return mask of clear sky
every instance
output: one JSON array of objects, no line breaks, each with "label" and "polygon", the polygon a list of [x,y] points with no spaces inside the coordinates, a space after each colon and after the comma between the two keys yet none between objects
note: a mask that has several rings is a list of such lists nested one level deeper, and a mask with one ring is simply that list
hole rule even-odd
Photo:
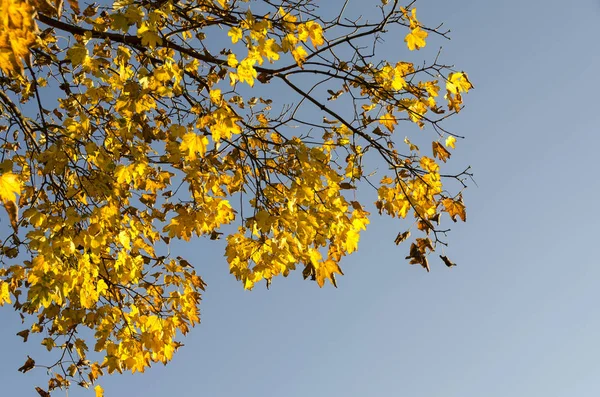
[{"label": "clear sky", "polygon": [[[362,237],[358,252],[343,261],[345,276],[338,278],[339,289],[302,281],[300,272],[275,280],[269,292],[260,285],[249,293],[230,275],[221,249],[203,240],[180,246],[181,255],[193,261],[208,285],[202,304],[202,323],[182,342],[186,343],[168,366],[156,365],[144,374],[104,377],[101,382],[107,396],[275,396],[298,397],[342,396],[507,397],[600,396],[600,313],[595,307],[600,297],[600,261],[594,252],[600,220],[595,204],[600,192],[597,164],[600,118],[597,94],[600,87],[600,0],[529,0],[508,2],[477,0],[420,0],[417,4],[419,20],[430,26],[443,21],[451,31],[452,41],[431,41],[432,46],[444,45],[443,60],[467,71],[476,89],[466,97],[467,108],[446,125],[468,138],[459,141],[452,162],[472,165],[478,185],[465,191],[469,222],[453,226],[448,252],[459,267],[433,266],[431,273],[405,263],[408,245],[398,247],[392,242],[402,225],[375,217]],[[22,375],[16,371],[34,346],[20,343],[18,318],[8,306],[0,309],[0,396],[34,396],[33,385],[46,382],[42,369]],[[391,62],[403,59],[407,52],[400,37],[390,37],[379,49]],[[92,396],[94,391],[73,387],[68,396]],[[355,11],[370,1],[350,0]]]}]

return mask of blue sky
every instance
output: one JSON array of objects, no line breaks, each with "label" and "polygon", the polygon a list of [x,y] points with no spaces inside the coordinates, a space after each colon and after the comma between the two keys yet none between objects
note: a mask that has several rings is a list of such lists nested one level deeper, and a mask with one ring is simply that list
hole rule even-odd
[{"label": "blue sky", "polygon": [[[362,237],[359,251],[343,261],[345,276],[338,279],[338,290],[302,281],[300,272],[274,281],[271,290],[244,291],[229,273],[221,250],[204,241],[180,246],[181,255],[193,261],[208,285],[202,304],[202,323],[183,341],[185,345],[168,366],[157,365],[144,374],[105,377],[102,382],[107,396],[313,396],[422,396],[427,397],[504,396],[600,396],[600,322],[595,303],[599,299],[600,261],[593,252],[600,218],[594,206],[600,192],[596,164],[600,114],[597,97],[600,65],[600,0],[582,0],[570,2],[531,0],[521,2],[420,0],[417,5],[419,19],[430,26],[442,21],[452,30],[452,41],[430,41],[434,48],[443,44],[443,59],[468,72],[475,88],[466,99],[467,108],[446,125],[468,139],[459,141],[452,162],[472,165],[478,185],[465,191],[469,222],[453,225],[448,252],[459,267],[449,269],[437,264],[430,274],[405,262],[408,246],[395,246],[393,241],[401,225],[376,217]],[[3,395],[34,395],[32,386],[44,382],[42,369],[20,375],[16,370],[33,347],[13,335],[19,330],[18,316],[5,307],[0,310],[0,381]],[[379,49],[392,62],[407,55],[400,38],[390,38]],[[68,396],[92,396],[94,392],[73,387]],[[357,10],[367,1],[350,0],[349,6]]]}]

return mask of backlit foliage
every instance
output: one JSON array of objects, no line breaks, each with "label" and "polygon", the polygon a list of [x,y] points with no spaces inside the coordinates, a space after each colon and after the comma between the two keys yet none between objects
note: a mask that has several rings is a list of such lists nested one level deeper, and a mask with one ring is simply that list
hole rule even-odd
[{"label": "backlit foliage", "polygon": [[[376,41],[388,36],[404,37],[404,49],[396,47],[399,54],[422,49],[432,37],[444,38],[447,33],[421,25],[413,3],[404,7],[392,0],[373,7],[380,17],[377,22],[347,18],[343,10],[326,18],[313,1],[171,0],[120,0],[104,5],[38,0],[0,0],[0,150],[0,200],[7,212],[0,255],[0,305],[11,304],[22,315],[26,328],[18,334],[26,341],[38,335],[45,349],[59,353],[57,362],[44,366],[29,357],[20,371],[42,366],[51,374],[48,386],[36,388],[41,396],[75,382],[89,388],[102,374],[127,371],[142,372],[154,362],[167,363],[181,344],[176,340],[199,321],[199,301],[205,284],[189,261],[169,251],[170,240],[206,237],[207,245],[223,236],[229,271],[247,288],[297,269],[322,287],[327,280],[335,284],[343,257],[357,250],[360,236],[369,223],[369,211],[409,220],[395,239],[397,244],[419,233],[407,249],[409,262],[429,269],[428,255],[442,244],[447,230],[438,226],[446,220],[467,220],[461,193],[469,170],[453,174],[441,173],[456,146],[457,137],[440,126],[442,120],[462,109],[463,95],[473,87],[466,74],[434,61],[423,65],[377,58]],[[439,263],[454,265],[444,254]]]}]

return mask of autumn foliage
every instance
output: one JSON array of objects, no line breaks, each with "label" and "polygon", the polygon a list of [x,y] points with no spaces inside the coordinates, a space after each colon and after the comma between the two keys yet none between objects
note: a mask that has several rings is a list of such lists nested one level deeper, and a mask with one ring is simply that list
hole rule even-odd
[{"label": "autumn foliage", "polygon": [[[24,317],[23,341],[36,336],[49,351],[59,352],[56,363],[43,366],[30,357],[20,370],[24,372],[41,365],[51,375],[47,386],[37,388],[39,395],[74,383],[90,388],[102,374],[125,371],[142,372],[154,362],[167,363],[181,344],[176,340],[199,321],[199,301],[205,284],[189,262],[169,249],[172,239],[223,239],[229,271],[247,289],[300,268],[305,279],[335,284],[343,257],[357,250],[360,236],[369,223],[370,211],[411,221],[400,222],[396,244],[409,239],[407,260],[430,271],[429,254],[445,243],[444,221],[467,220],[462,195],[469,169],[453,174],[441,172],[460,137],[444,129],[442,120],[462,110],[463,95],[473,87],[465,73],[434,61],[420,65],[398,60],[380,60],[374,43],[390,34],[404,38],[404,52],[422,49],[433,35],[443,40],[448,33],[421,25],[413,3],[403,6],[392,0],[371,5],[380,17],[375,23],[346,17],[342,2],[335,16],[321,15],[315,1],[171,0],[118,0],[111,4],[86,6],[74,0],[64,5],[44,0],[0,0],[0,199],[6,210],[0,253],[0,305],[10,304]],[[454,265],[444,253],[438,263]]]}]

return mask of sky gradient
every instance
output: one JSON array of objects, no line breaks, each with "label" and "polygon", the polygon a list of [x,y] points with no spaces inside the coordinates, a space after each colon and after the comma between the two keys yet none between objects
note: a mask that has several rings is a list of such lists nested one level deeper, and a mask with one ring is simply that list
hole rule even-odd
[{"label": "sky gradient", "polygon": [[[451,31],[452,41],[430,40],[433,53],[443,44],[443,60],[466,72],[476,88],[465,97],[466,109],[445,125],[468,139],[458,141],[451,161],[455,166],[472,165],[478,187],[472,184],[465,193],[469,222],[452,226],[447,253],[459,265],[449,270],[438,262],[429,273],[404,261],[409,245],[395,246],[393,240],[404,223],[379,217],[373,209],[372,223],[362,235],[358,252],[342,260],[345,276],[337,278],[339,289],[301,280],[301,272],[274,279],[269,292],[261,284],[249,293],[230,275],[221,248],[203,240],[177,246],[181,255],[192,261],[208,285],[201,307],[202,324],[191,332],[169,366],[156,365],[143,374],[104,377],[101,381],[106,396],[261,396],[310,397],[340,396],[507,397],[599,396],[600,392],[600,320],[594,304],[599,300],[600,260],[592,253],[600,220],[594,205],[600,193],[597,170],[597,154],[600,113],[595,95],[599,88],[600,0],[581,0],[570,2],[531,0],[516,2],[419,0],[417,5],[419,20],[431,27],[442,21]],[[33,386],[45,384],[44,370],[34,370],[22,375],[16,371],[34,345],[20,343],[18,316],[8,307],[0,308],[0,396],[34,396]],[[378,49],[391,63],[405,58],[408,52],[399,38],[389,37]],[[93,391],[72,387],[69,397],[94,396]],[[367,1],[350,0],[349,6],[356,13]]]}]

